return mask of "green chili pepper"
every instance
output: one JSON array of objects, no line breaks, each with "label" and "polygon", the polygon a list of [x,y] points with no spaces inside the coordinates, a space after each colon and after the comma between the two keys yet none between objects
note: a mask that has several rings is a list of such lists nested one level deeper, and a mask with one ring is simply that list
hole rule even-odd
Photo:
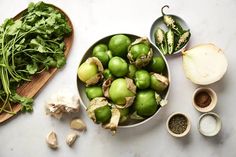
[{"label": "green chili pepper", "polygon": [[166,15],[163,11],[163,10],[165,7],[170,8],[168,7],[170,6],[166,5],[162,7],[161,12],[162,13],[164,22],[167,26],[168,27],[173,30],[175,34],[179,35],[179,36],[184,33],[184,31],[180,24],[176,21],[175,20],[172,16],[168,15]]},{"label": "green chili pepper", "polygon": [[160,49],[164,55],[167,54],[167,44],[166,40],[165,33],[161,28],[158,28],[155,34],[155,38],[156,44]]},{"label": "green chili pepper", "polygon": [[174,52],[174,32],[170,29],[169,29],[166,34],[167,38],[167,45],[168,53],[171,54]]},{"label": "green chili pepper", "polygon": [[188,41],[191,35],[190,31],[189,30],[187,31],[181,35],[179,39],[175,48],[175,51],[179,50],[182,46],[183,48],[183,44],[184,46]]}]

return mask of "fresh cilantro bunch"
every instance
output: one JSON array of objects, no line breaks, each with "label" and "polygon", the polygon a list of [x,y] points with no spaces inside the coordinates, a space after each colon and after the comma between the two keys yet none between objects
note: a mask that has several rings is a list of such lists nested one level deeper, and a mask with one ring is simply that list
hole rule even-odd
[{"label": "fresh cilantro bunch", "polygon": [[65,48],[64,37],[70,34],[71,30],[63,14],[62,14],[52,6],[42,2],[35,3],[30,3],[27,9],[18,20],[8,19],[0,26],[0,100],[0,114],[3,112],[12,113],[12,104],[18,103],[22,105],[22,111],[32,111],[33,100],[29,98],[23,97],[16,93],[16,89],[23,83],[27,81],[31,81],[31,77],[51,68],[60,68],[64,66],[66,62],[64,52]]}]

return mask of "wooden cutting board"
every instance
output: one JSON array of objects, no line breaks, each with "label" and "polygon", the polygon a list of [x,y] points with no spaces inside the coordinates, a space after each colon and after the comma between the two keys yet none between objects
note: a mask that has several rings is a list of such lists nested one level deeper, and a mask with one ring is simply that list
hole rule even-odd
[{"label": "wooden cutting board", "polygon": [[[27,82],[21,86],[17,89],[17,93],[22,96],[28,97],[29,98],[33,98],[40,90],[49,80],[55,74],[58,69],[57,68],[53,68],[48,71],[45,71],[39,74],[34,76],[30,82]],[[73,40],[73,36],[74,32],[72,23],[71,21],[65,12],[59,8],[51,4],[48,4],[60,11],[65,17],[68,23],[72,30],[70,35],[64,38],[65,46],[65,50],[64,52],[65,56],[68,56],[70,49],[72,45]],[[0,123],[2,123],[6,121],[12,117],[18,114],[21,109],[21,105],[20,104],[16,104],[11,107],[16,114],[1,113],[0,116]],[[14,17],[13,19],[15,20],[21,17],[21,15],[28,9],[25,9]]]}]

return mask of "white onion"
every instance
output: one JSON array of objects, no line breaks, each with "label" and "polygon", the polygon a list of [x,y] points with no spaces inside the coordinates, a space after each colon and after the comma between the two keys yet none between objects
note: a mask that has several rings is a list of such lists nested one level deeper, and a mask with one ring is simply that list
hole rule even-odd
[{"label": "white onion", "polygon": [[225,73],[228,65],[227,60],[222,50],[214,45],[215,44],[202,44],[184,52],[183,53],[183,65],[186,77],[192,81],[193,83],[201,85],[207,85],[215,82],[221,79]]}]

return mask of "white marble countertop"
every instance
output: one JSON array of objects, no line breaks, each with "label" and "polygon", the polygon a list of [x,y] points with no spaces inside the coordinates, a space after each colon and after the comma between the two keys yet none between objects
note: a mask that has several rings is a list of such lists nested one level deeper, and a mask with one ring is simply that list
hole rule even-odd
[{"label": "white marble countertop", "polygon": [[[66,65],[47,85],[35,98],[34,111],[32,114],[22,114],[5,124],[0,126],[0,157],[24,156],[29,157],[48,157],[53,156],[64,157],[66,156],[71,157],[75,156],[84,157],[153,157],[224,157],[236,157],[236,116],[235,112],[236,108],[235,101],[236,77],[236,55],[235,51],[236,37],[236,0],[197,0],[195,1],[189,0],[122,0],[48,0],[47,2],[52,3],[61,8],[68,14],[73,23],[75,31],[73,46]],[[147,123],[138,127],[131,129],[120,129],[114,137],[109,132],[94,124],[86,115],[82,109],[80,116],[87,124],[88,128],[86,132],[81,136],[72,148],[68,147],[65,142],[65,137],[70,130],[68,123],[70,119],[69,117],[59,121],[45,115],[44,106],[46,98],[54,92],[60,89],[67,88],[77,94],[76,77],[77,66],[84,52],[96,41],[108,35],[121,32],[135,34],[142,36],[148,36],[151,25],[154,20],[161,15],[160,8],[166,4],[170,5],[168,12],[178,15],[186,20],[190,27],[192,35],[189,47],[202,43],[214,43],[224,50],[229,63],[228,71],[222,80],[210,86],[215,90],[219,98],[218,103],[214,111],[221,116],[223,125],[221,132],[216,137],[208,138],[204,137],[197,131],[197,124],[200,113],[195,110],[191,103],[192,92],[198,87],[185,78],[182,67],[182,57],[176,57],[168,58],[168,62],[171,70],[172,80],[172,85],[170,91],[168,104],[164,109],[159,112],[160,114]],[[189,135],[185,138],[177,139],[168,134],[165,125],[168,115],[177,111],[184,112],[189,116],[192,123],[192,127]],[[25,8],[31,0],[0,0],[0,22],[2,23],[5,18],[12,17]],[[54,151],[47,147],[45,140],[46,134],[52,130],[56,131],[59,139],[59,149]]]}]

